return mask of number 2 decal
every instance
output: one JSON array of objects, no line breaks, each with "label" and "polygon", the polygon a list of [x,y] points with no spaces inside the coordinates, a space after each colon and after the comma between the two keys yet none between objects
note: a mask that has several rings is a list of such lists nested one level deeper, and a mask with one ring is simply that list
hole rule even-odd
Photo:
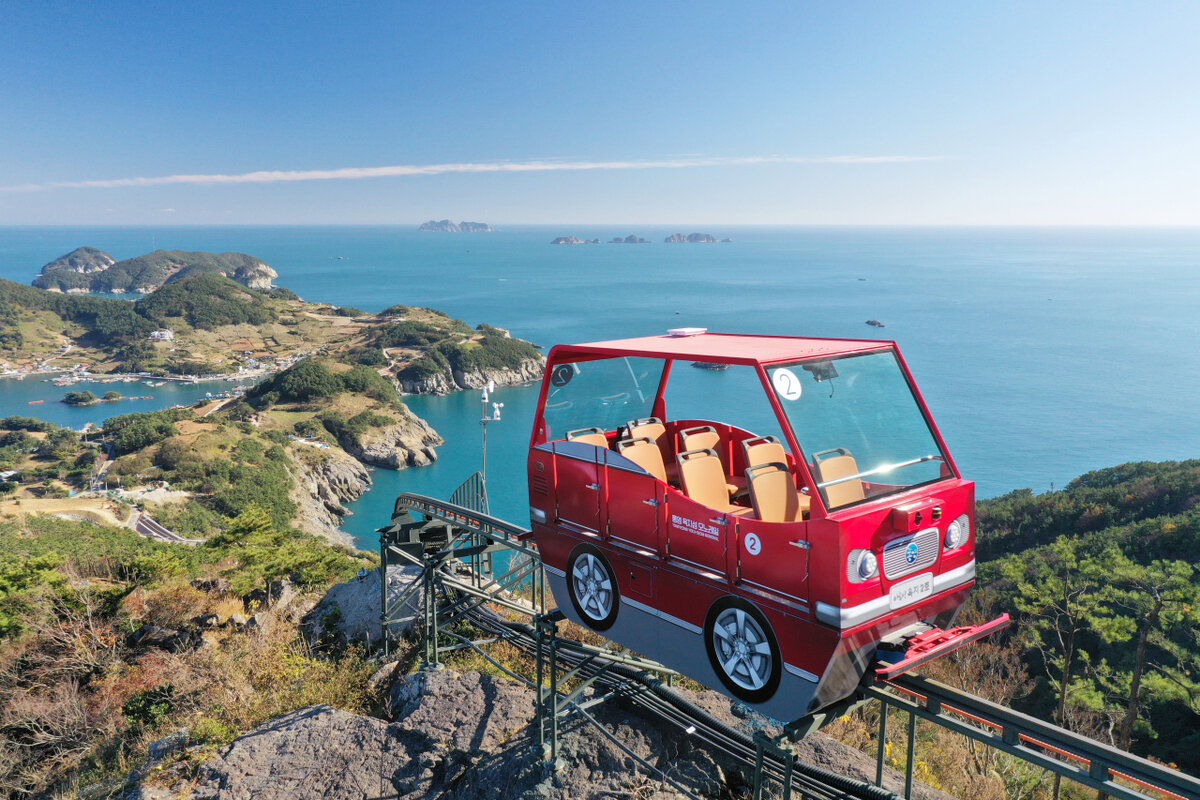
[{"label": "number 2 decal", "polygon": [[799,399],[802,393],[802,387],[800,382],[796,375],[789,369],[785,368],[781,368],[774,371],[772,375],[772,382],[776,390],[780,396],[789,401]]}]

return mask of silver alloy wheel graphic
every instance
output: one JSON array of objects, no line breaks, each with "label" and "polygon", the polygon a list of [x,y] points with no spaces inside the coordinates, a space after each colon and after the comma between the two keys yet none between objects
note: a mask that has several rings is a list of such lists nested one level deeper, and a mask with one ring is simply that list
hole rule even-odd
[{"label": "silver alloy wheel graphic", "polygon": [[771,677],[773,669],[771,644],[766,633],[752,615],[741,608],[732,607],[719,612],[712,631],[712,642],[715,659],[727,678],[739,687],[749,691],[761,690]]},{"label": "silver alloy wheel graphic", "polygon": [[614,594],[611,580],[604,566],[596,556],[590,553],[583,553],[575,560],[571,570],[572,589],[580,609],[584,615],[597,622],[603,622],[612,613]]}]

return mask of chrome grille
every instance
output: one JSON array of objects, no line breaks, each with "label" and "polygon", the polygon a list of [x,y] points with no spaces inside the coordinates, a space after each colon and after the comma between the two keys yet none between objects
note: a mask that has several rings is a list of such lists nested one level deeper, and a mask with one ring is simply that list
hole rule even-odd
[{"label": "chrome grille", "polygon": [[[898,539],[888,543],[883,550],[882,567],[884,575],[889,579],[899,577],[929,566],[937,560],[941,537],[937,527],[921,530],[915,534]],[[916,544],[916,556],[910,564],[908,560],[909,544]]]}]

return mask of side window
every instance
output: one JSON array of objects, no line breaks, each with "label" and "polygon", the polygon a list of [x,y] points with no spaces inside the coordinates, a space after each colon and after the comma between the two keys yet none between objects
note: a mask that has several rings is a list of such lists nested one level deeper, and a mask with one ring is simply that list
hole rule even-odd
[{"label": "side window", "polygon": [[669,419],[701,419],[730,424],[759,436],[774,435],[782,441],[786,441],[754,367],[735,364],[724,370],[693,368],[685,361],[677,361],[673,366],[665,398],[666,412]]},{"label": "side window", "polygon": [[650,416],[665,362],[661,359],[623,357],[612,359],[557,364],[552,371],[543,415],[549,440],[563,439],[568,431],[592,427],[613,430],[631,420]]}]

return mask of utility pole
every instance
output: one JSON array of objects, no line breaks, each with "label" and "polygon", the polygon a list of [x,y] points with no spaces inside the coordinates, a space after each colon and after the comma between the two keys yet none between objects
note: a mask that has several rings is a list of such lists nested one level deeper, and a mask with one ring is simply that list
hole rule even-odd
[{"label": "utility pole", "polygon": [[481,476],[482,482],[486,488],[487,444],[487,424],[491,421],[500,421],[503,403],[492,403],[492,415],[488,414],[488,405],[490,397],[490,393],[495,391],[495,382],[489,380],[482,390],[481,400],[482,404],[482,410],[480,422],[482,429],[482,457]]}]

